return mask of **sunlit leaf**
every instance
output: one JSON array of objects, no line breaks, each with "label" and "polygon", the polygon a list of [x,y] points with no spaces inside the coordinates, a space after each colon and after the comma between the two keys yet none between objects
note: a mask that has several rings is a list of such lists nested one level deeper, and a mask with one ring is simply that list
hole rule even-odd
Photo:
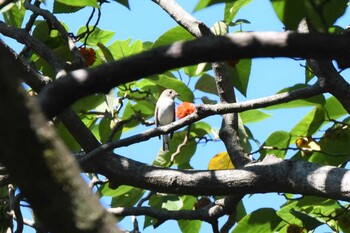
[{"label": "sunlit leaf", "polygon": [[73,104],[73,109],[77,112],[85,112],[89,110],[94,109],[100,105],[105,102],[105,96],[102,94],[96,94],[86,97],[85,97],[77,101]]},{"label": "sunlit leaf", "polygon": [[152,46],[152,48],[153,48],[161,46],[168,45],[177,41],[179,41],[184,40],[184,41],[188,40],[195,39],[195,37],[187,31],[187,30],[180,26],[177,26],[169,30],[162,35],[156,40]]},{"label": "sunlit leaf", "polygon": [[199,233],[202,225],[202,221],[198,220],[178,220],[177,222],[180,228],[182,233]]},{"label": "sunlit leaf", "polygon": [[323,108],[322,108],[317,107],[312,110],[296,125],[293,128],[290,132],[293,138],[292,141],[297,138],[305,136],[310,136],[317,132],[324,122],[325,120],[325,116]]},{"label": "sunlit leaf", "polygon": [[326,112],[326,119],[329,120],[334,119],[332,120],[338,119],[338,118],[347,114],[347,112],[344,108],[342,104],[333,96],[329,98],[328,98],[325,103],[324,108]]},{"label": "sunlit leaf", "polygon": [[302,19],[306,16],[306,12],[304,4],[304,0],[271,0],[272,5],[278,17],[282,22],[288,30],[297,30],[299,24]]},{"label": "sunlit leaf", "polygon": [[[245,6],[249,4],[253,0],[237,0],[233,1],[226,1],[226,3],[224,13],[224,21],[228,23],[230,23],[235,17],[240,9]],[[230,26],[232,26],[231,24]]]},{"label": "sunlit leaf", "polygon": [[[313,106],[324,105],[325,103],[325,99],[323,95],[319,95],[312,97],[308,98],[295,100],[285,103],[279,104],[265,108],[266,109],[270,110],[274,109],[287,108],[295,108],[300,107]],[[285,88],[278,92],[279,93],[289,92],[295,90],[303,88],[308,87],[308,85],[302,84],[297,84],[291,87]]]},{"label": "sunlit leaf", "polygon": [[200,121],[202,122],[197,122],[191,125],[190,130],[191,128],[191,135],[197,137],[204,137],[206,135],[211,133],[211,127],[208,123],[204,122]]},{"label": "sunlit leaf", "polygon": [[85,7],[79,6],[77,6],[67,5],[57,1],[54,1],[53,9],[53,13],[57,14],[62,13],[67,13],[67,14],[76,12],[84,8]]},{"label": "sunlit leaf", "polygon": [[72,1],[68,0],[55,0],[63,4],[70,6],[75,6],[80,7],[89,6],[98,7],[98,5],[97,0],[76,0]]},{"label": "sunlit leaf", "polygon": [[146,79],[148,80],[167,89],[173,89],[179,93],[181,93],[181,95],[177,97],[182,101],[187,102],[193,102],[194,98],[193,92],[192,92],[188,86],[181,81],[168,75],[155,75],[148,78]]},{"label": "sunlit leaf", "polygon": [[93,26],[89,26],[88,29],[84,26],[79,28],[76,34],[79,35],[88,31],[86,30],[89,30],[90,32],[80,39],[81,40],[79,41],[84,43],[86,38],[89,38],[86,40],[87,44],[87,45],[94,46],[95,46],[99,43],[104,44],[108,43],[112,38],[114,36],[115,32],[104,30],[101,29],[97,27],[93,30]]},{"label": "sunlit leaf", "polygon": [[194,10],[195,11],[197,11],[207,7],[215,4],[222,3],[226,2],[228,0],[200,0],[196,6]]},{"label": "sunlit leaf", "polygon": [[241,118],[243,123],[245,124],[249,123],[258,122],[268,118],[272,116],[271,115],[259,110],[254,109],[252,110],[251,110],[239,113],[239,114]]},{"label": "sunlit leaf", "polygon": [[133,43],[131,43],[132,39],[131,38],[123,41],[118,40],[112,43],[108,48],[111,52],[115,60],[118,60],[129,56],[137,53],[141,52],[143,48],[142,49],[143,43],[139,40],[137,40]]},{"label": "sunlit leaf", "polygon": [[277,131],[272,133],[264,143],[261,147],[267,149],[265,150],[260,151],[261,156],[263,157],[267,154],[273,154],[277,157],[280,158],[284,158],[284,157],[286,153],[286,149],[289,145],[291,137],[290,133],[283,131]]},{"label": "sunlit leaf", "polygon": [[173,210],[173,211],[182,209],[183,205],[183,201],[178,195],[168,194],[164,195],[154,194],[156,195],[152,195],[149,201],[150,206],[156,209],[162,209]]},{"label": "sunlit leaf", "polygon": [[18,1],[17,3],[12,5],[12,7],[8,10],[4,12],[3,11],[3,16],[4,20],[7,24],[15,27],[20,28],[22,24],[26,10],[22,5],[24,1]]},{"label": "sunlit leaf", "polygon": [[220,152],[210,159],[208,166],[208,169],[211,170],[216,170],[233,169],[234,167],[234,165],[233,165],[229,156],[227,152]]}]

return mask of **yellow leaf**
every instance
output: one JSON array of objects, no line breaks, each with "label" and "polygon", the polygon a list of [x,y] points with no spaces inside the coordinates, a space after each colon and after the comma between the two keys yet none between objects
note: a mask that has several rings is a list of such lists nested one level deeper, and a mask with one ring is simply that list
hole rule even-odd
[{"label": "yellow leaf", "polygon": [[233,165],[227,152],[221,152],[217,154],[209,161],[208,169],[211,170],[217,170],[230,169],[234,169],[234,165]]},{"label": "yellow leaf", "polygon": [[316,151],[320,151],[321,149],[318,143],[311,137],[304,137],[302,138],[298,138],[296,141],[296,146],[302,151],[302,155],[311,155],[311,153]]}]

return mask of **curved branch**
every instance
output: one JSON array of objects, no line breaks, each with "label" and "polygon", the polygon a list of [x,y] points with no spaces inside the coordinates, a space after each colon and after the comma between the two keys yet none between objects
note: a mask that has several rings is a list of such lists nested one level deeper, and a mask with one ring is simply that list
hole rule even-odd
[{"label": "curved branch", "polygon": [[252,32],[250,33],[236,33],[231,35],[218,37],[207,37],[192,41],[186,42],[177,42],[169,46],[157,48],[107,64],[88,70],[79,70],[73,72],[65,78],[58,79],[55,83],[47,86],[39,96],[40,102],[43,110],[50,117],[54,116],[70,105],[78,99],[91,94],[99,92],[107,93],[112,88],[121,84],[139,79],[147,76],[164,72],[171,69],[200,63],[201,62],[213,62],[222,60],[258,57],[295,57],[329,59],[350,59],[350,44],[348,43],[350,35],[306,34],[302,34],[291,32]]},{"label": "curved branch", "polygon": [[187,170],[177,170],[165,168],[161,168],[141,163],[121,156],[117,156],[111,153],[104,153],[84,166],[85,171],[105,175],[113,184],[124,184],[163,193],[168,193],[194,195],[224,195],[257,193],[280,192],[320,196],[339,200],[350,201],[350,170],[331,166],[323,166],[303,161],[278,159],[269,155],[261,162],[250,164],[241,169],[209,171]]},{"label": "curved branch", "polygon": [[198,121],[209,116],[221,114],[244,112],[248,110],[266,107],[287,102],[298,99],[311,97],[320,94],[324,91],[322,86],[317,82],[312,86],[305,88],[282,93],[271,96],[246,101],[238,103],[233,103],[210,105],[200,105],[196,106],[196,112],[180,120],[174,122],[168,125],[150,129],[147,130],[142,133],[131,136],[130,137],[107,143],[95,149],[80,159],[79,162],[84,163],[99,154],[119,147],[122,147],[148,140],[153,137],[159,136],[159,135],[172,132],[185,126]]}]

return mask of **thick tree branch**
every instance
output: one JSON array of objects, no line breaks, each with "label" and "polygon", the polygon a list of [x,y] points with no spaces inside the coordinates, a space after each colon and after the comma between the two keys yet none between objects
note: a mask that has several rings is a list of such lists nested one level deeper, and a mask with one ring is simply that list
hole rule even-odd
[{"label": "thick tree branch", "polygon": [[88,95],[98,92],[107,93],[110,89],[123,83],[133,81],[151,75],[161,73],[168,70],[179,67],[196,64],[202,62],[214,62],[219,60],[236,59],[251,57],[291,57],[339,59],[350,59],[350,46],[348,42],[350,35],[306,34],[300,34],[292,32],[264,32],[256,33],[252,33],[238,33],[231,35],[220,37],[210,37],[187,42],[177,42],[169,46],[153,49],[112,63],[106,64],[90,70],[80,70],[72,72],[68,77],[59,79],[54,84],[47,86],[40,95],[40,102],[45,113],[50,117],[54,116],[70,105],[76,100]]},{"label": "thick tree branch", "polygon": [[163,193],[169,193],[195,195],[225,195],[257,193],[280,192],[320,196],[339,200],[350,201],[350,171],[346,169],[329,166],[323,166],[316,164],[303,161],[293,160],[285,160],[277,159],[268,155],[264,161],[255,163],[248,165],[241,169],[209,171],[183,170],[178,170],[156,167],[148,165],[120,156],[104,153],[88,165],[84,167],[87,172],[97,173],[105,175],[110,181],[116,184],[124,184]]},{"label": "thick tree branch", "polygon": [[[0,137],[1,141],[0,152],[1,161],[5,166],[14,182],[19,187],[30,203],[39,218],[45,225],[47,229],[53,232],[119,232],[115,226],[115,219],[106,212],[99,203],[97,198],[92,194],[81,177],[79,168],[61,141],[57,137],[54,131],[47,123],[33,99],[29,98],[21,87],[20,79],[24,79],[7,49],[1,46],[0,51],[1,57],[7,57],[0,64],[0,107],[7,110],[6,114],[1,114]],[[18,135],[22,136],[21,146],[18,146]]]}]

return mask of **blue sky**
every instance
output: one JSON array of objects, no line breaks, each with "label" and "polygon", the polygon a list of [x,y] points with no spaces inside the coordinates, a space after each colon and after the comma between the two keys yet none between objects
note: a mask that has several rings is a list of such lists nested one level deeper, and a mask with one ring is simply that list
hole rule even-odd
[{"label": "blue sky", "polygon": [[[131,11],[120,5],[112,3],[102,6],[102,16],[99,25],[101,29],[109,30],[117,32],[113,39],[124,40],[130,38],[143,41],[154,41],[167,30],[177,25],[162,9],[151,1],[144,1],[130,0]],[[247,98],[237,95],[240,101],[271,95],[285,87],[304,82],[304,69],[300,66],[303,62],[285,58],[279,59],[268,58],[264,59],[254,59],[248,89]],[[243,26],[243,31],[283,31],[283,26],[276,16],[268,0],[254,0],[251,4],[243,8],[238,14],[236,19],[247,19],[252,23]],[[261,123],[248,125],[257,139],[262,143],[273,132],[280,129],[288,131],[298,122],[299,122],[310,109],[306,108],[297,111],[293,110],[269,111],[274,116]],[[136,160],[151,163],[162,144],[157,137],[146,142],[131,146],[127,148],[118,149],[118,153]],[[284,203],[285,199],[277,194],[257,194],[243,199],[248,214],[257,208],[268,207],[278,209],[280,205]],[[225,150],[223,143],[217,142],[208,144],[202,144],[198,146],[196,154],[190,162],[197,169],[205,169],[211,157],[218,153]],[[223,19],[223,5],[219,4],[192,14],[210,27],[216,22]],[[91,9],[87,9],[75,14],[70,15],[64,14],[58,16],[66,23],[72,32],[76,32],[78,28],[85,24]],[[171,233],[180,231],[175,221],[169,221],[156,229],[148,228],[144,232],[166,232]],[[191,13],[198,1],[180,0],[177,2]],[[215,128],[219,129],[221,122],[220,117],[211,117],[205,120]],[[203,222],[202,232],[211,232],[211,227]],[[120,225],[130,230],[130,221],[128,220]],[[344,16],[339,22],[339,26],[347,26]],[[239,27],[232,27],[230,31],[237,31]],[[146,128],[141,128],[136,132],[141,132]],[[142,217],[138,217],[141,223]]]}]

